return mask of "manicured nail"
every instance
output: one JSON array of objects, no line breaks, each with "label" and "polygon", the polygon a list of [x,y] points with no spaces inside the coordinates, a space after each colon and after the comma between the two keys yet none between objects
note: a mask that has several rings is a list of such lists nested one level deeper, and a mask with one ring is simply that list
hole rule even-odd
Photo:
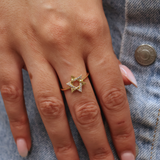
[{"label": "manicured nail", "polygon": [[124,65],[120,64],[119,66],[122,74],[124,75],[122,76],[125,76],[136,88],[137,86],[137,82],[132,72]]},{"label": "manicured nail", "polygon": [[28,151],[26,141],[23,139],[17,139],[17,148],[19,153],[22,157],[26,157],[28,155]]},{"label": "manicured nail", "polygon": [[135,159],[134,155],[130,152],[124,152],[121,156],[121,160],[135,160]]}]

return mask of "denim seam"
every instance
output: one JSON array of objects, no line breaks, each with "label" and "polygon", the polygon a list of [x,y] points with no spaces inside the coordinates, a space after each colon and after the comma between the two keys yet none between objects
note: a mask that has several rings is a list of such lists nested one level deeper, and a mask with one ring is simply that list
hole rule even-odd
[{"label": "denim seam", "polygon": [[160,112],[160,108],[158,111],[158,115],[156,121],[156,126],[155,126],[153,138],[152,143],[150,155],[150,160],[153,159],[153,156],[157,156],[155,154],[155,147],[156,149],[155,145],[156,147],[157,134],[156,134],[159,127],[158,123],[159,125]]},{"label": "denim seam", "polygon": [[128,15],[127,17],[128,13],[128,6],[127,8],[128,4],[128,0],[125,0],[125,25],[123,34],[121,44],[120,52],[119,56],[119,60],[122,58],[120,57],[124,55],[122,55],[124,50],[125,49],[123,49],[125,45],[124,42],[125,44],[126,30],[126,29],[128,25]]}]

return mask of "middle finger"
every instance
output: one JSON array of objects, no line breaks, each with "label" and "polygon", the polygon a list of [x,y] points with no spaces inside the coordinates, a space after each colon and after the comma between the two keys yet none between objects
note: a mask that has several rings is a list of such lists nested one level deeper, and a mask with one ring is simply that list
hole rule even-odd
[{"label": "middle finger", "polygon": [[[65,91],[65,95],[69,106],[71,114],[79,132],[88,151],[90,159],[92,160],[99,159],[97,160],[104,159],[102,160],[107,159],[113,160],[114,159],[107,139],[103,123],[99,106],[95,97],[92,87],[88,78],[87,78],[83,81],[87,83],[82,88],[82,93],[78,91],[77,90],[72,93],[71,94],[71,89],[69,89]],[[72,75],[78,78],[81,74],[83,79],[87,73],[86,72],[85,64],[83,58],[77,57],[72,57],[67,63],[59,62],[55,67],[63,87],[65,88],[69,87],[65,84],[70,81],[71,81],[71,75]],[[59,68],[63,68],[63,70],[61,69]]]}]

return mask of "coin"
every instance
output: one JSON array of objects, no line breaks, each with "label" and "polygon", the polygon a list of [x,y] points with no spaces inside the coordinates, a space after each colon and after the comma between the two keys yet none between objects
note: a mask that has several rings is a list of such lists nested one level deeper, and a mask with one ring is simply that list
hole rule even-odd
[{"label": "coin", "polygon": [[138,63],[144,66],[147,66],[152,64],[155,60],[157,56],[155,49],[151,46],[147,44],[142,44],[144,45],[141,45],[136,49],[135,54],[135,58]]}]

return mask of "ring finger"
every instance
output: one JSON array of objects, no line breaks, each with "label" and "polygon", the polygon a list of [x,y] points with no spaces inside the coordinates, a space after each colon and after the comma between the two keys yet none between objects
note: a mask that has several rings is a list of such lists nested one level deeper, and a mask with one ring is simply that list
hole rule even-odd
[{"label": "ring finger", "polygon": [[[71,89],[65,91],[65,95],[74,121],[86,147],[88,151],[90,159],[92,160],[99,159],[97,160],[104,159],[102,160],[107,159],[113,160],[114,158],[107,139],[99,107],[93,91],[92,87],[88,78],[85,79],[86,84],[82,89],[82,93],[76,90],[74,93],[71,93]],[[82,78],[84,78],[86,74],[86,70],[83,58],[72,57],[71,59],[70,57],[70,62],[66,64],[62,62],[56,63],[55,68],[57,72],[63,87],[69,87],[65,84],[71,80],[71,75],[78,77],[82,74]],[[61,69],[59,68],[63,68],[63,70]]]}]

